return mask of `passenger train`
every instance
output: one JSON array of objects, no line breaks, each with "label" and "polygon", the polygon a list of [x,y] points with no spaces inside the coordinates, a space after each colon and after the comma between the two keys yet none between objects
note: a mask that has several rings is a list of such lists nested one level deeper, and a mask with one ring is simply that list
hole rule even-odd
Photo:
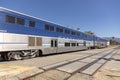
[{"label": "passenger train", "polygon": [[69,28],[65,26],[61,25],[48,21],[44,20],[28,15],[18,12],[4,8],[1,7],[0,10],[0,51],[1,57],[5,60],[14,60],[23,59],[24,57],[28,57],[32,58],[33,57],[37,57],[42,55],[49,54],[73,51],[80,50],[84,50],[90,48],[99,47],[97,48],[105,47],[107,44],[107,40],[101,38],[94,35],[92,35],[86,34],[77,30]]}]

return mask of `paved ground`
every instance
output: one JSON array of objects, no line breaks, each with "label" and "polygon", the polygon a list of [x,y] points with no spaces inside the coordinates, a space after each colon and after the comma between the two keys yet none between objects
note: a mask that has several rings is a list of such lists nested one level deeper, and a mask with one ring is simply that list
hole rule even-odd
[{"label": "paved ground", "polygon": [[[107,47],[109,48],[90,50],[82,51],[67,53],[54,55],[50,55],[37,58],[22,60],[16,61],[12,61],[6,62],[1,60],[0,69],[0,74],[3,74],[1,75],[0,76],[0,80],[22,80],[20,79],[29,80],[119,80],[120,75],[119,70],[120,72],[120,50],[119,50],[120,48],[114,49],[116,46],[112,47]],[[116,76],[117,73],[117,78]],[[104,72],[104,76],[103,74]],[[108,75],[109,73],[109,77]],[[6,72],[8,73],[5,73]]]}]

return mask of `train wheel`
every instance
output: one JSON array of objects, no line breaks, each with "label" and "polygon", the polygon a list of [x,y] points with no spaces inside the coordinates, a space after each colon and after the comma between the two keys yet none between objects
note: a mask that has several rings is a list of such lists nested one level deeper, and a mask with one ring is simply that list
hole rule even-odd
[{"label": "train wheel", "polygon": [[16,54],[14,54],[14,59],[17,60],[22,60],[24,58],[22,57],[21,56],[22,53],[20,52],[16,52]]},{"label": "train wheel", "polygon": [[5,54],[1,54],[2,59],[6,61],[8,60],[8,58],[7,53],[3,53]]},{"label": "train wheel", "polygon": [[32,50],[31,53],[31,58],[37,57],[39,53],[39,50]]},{"label": "train wheel", "polygon": [[2,56],[3,60],[9,61],[10,60],[19,60],[23,58],[20,56],[20,52],[7,52],[9,53],[4,53]]},{"label": "train wheel", "polygon": [[11,52],[10,51],[7,55],[7,57],[8,59],[6,60],[14,60],[13,56],[14,58],[14,54]]},{"label": "train wheel", "polygon": [[38,57],[42,56],[42,51],[40,50],[38,50],[37,54],[36,52],[36,57]]}]

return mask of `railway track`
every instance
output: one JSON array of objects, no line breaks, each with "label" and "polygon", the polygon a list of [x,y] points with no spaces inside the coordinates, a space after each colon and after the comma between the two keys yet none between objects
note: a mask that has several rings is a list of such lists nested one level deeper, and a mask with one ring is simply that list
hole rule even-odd
[{"label": "railway track", "polygon": [[[92,77],[97,71],[101,68],[111,59],[112,59],[112,57],[119,51],[115,49],[112,50],[102,51],[103,52],[96,53],[92,55],[87,56],[82,58],[75,59],[70,61],[71,60],[67,60],[70,62],[63,62],[63,65],[61,61],[61,63],[52,64],[47,66],[42,67],[42,70],[43,68],[45,72],[44,72],[40,75],[44,74],[42,75],[47,75],[47,72],[54,70],[62,72],[69,74],[71,75],[63,80],[69,80],[69,78],[77,73],[78,73],[90,76]],[[85,62],[83,61],[86,59],[90,59],[91,57],[91,61]],[[93,60],[92,60],[94,56],[99,56],[97,57]],[[56,78],[55,80],[57,80]]]},{"label": "railway track", "polygon": [[[77,74],[84,75],[89,76],[87,77],[91,77],[95,74],[96,74],[97,71],[99,71],[99,69],[103,67],[106,63],[112,59],[114,58],[112,58],[118,51],[118,49],[117,48],[106,50],[92,54],[87,55],[82,57],[72,58],[74,59],[69,59],[62,61],[54,63],[49,64],[44,66],[37,66],[38,69],[43,70],[42,72],[35,74],[32,73],[31,77],[30,75],[29,75],[22,77],[21,76],[25,75],[23,74],[18,75],[16,76],[20,78],[18,79],[20,79],[29,80],[27,79],[34,80],[42,80],[42,78],[46,78],[44,79],[47,80],[47,78],[50,78],[50,80],[69,80],[69,79],[71,80],[71,77]],[[35,77],[36,77],[39,76],[39,79],[35,79]],[[69,75],[64,77],[63,77],[64,75],[62,74]],[[58,75],[58,77],[53,76],[55,75]],[[89,80],[91,79],[87,79],[85,80]],[[13,62],[15,61],[10,61]]]},{"label": "railway track", "polygon": [[[67,60],[63,62],[64,61],[57,63],[51,64],[47,66],[43,66],[42,69],[46,70],[44,71],[51,69],[63,66],[68,64],[73,63],[77,61],[87,59],[85,58],[90,58],[90,57],[98,55],[107,51],[110,51],[108,50],[100,52],[90,55],[86,56],[82,58],[78,58],[80,57],[70,60]],[[114,52],[112,50],[109,52]],[[106,55],[105,56],[109,55],[109,53]],[[100,58],[102,58],[101,56]],[[57,64],[58,64],[58,65],[57,66]]]}]

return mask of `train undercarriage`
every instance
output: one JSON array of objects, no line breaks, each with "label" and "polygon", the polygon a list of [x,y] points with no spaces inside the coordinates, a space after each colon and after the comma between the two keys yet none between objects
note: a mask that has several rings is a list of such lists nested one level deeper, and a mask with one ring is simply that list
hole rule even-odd
[{"label": "train undercarriage", "polygon": [[14,51],[6,52],[2,52],[0,53],[3,60],[9,61],[10,60],[21,60],[27,58],[31,58],[38,57],[42,55],[42,52],[39,50],[24,50],[22,51]]}]

